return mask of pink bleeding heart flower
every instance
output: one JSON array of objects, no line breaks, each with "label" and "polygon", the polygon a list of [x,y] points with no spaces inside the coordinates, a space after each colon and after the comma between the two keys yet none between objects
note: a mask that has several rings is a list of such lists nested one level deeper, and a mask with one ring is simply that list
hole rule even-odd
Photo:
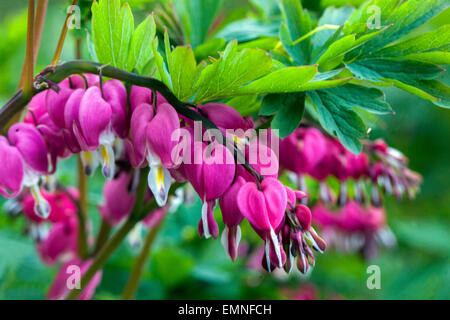
[{"label": "pink bleeding heart flower", "polygon": [[[79,194],[78,190],[73,188],[69,188],[68,191],[71,196],[69,196],[66,192],[62,191],[48,192],[44,190],[42,192],[43,197],[47,200],[51,208],[49,218],[48,216],[48,221],[55,223],[65,220],[72,217],[75,217],[77,212],[77,207],[73,200],[77,200],[79,198]],[[36,202],[31,194],[26,194],[22,201],[23,212],[27,218],[36,223],[41,223],[45,221],[40,217],[35,214],[35,209]]]},{"label": "pink bleeding heart flower", "polygon": [[2,159],[2,165],[0,165],[0,194],[7,198],[12,198],[18,195],[22,189],[24,176],[23,160],[19,151],[16,147],[10,145],[8,141],[4,136],[0,136],[0,159]]},{"label": "pink bleeding heart flower", "polygon": [[[153,104],[153,95],[152,90],[144,87],[132,86],[130,92],[130,103],[131,111],[134,112],[134,111],[139,105],[144,104]],[[156,100],[158,105],[164,103],[168,103],[166,99],[158,92],[157,93]]]},{"label": "pink bleeding heart flower", "polygon": [[229,188],[219,199],[219,204],[221,209],[223,222],[226,226],[222,234],[221,240],[226,252],[234,262],[237,256],[238,248],[241,237],[241,230],[239,226],[244,217],[242,215],[239,209],[237,202],[238,193],[240,189],[246,182],[241,176],[237,176],[235,181]]},{"label": "pink bleeding heart flower", "polygon": [[77,238],[78,222],[76,217],[72,217],[53,224],[46,238],[39,243],[37,247],[37,250],[41,258],[46,264],[51,265],[55,264],[60,259],[66,256],[72,257],[76,256],[77,248]]},{"label": "pink bleeding heart flower", "polygon": [[202,217],[199,223],[199,234],[208,238],[211,236],[217,238],[219,230],[216,222],[214,218],[214,209],[216,205],[216,200],[225,193],[233,181],[235,173],[235,165],[233,156],[227,148],[215,142],[208,144],[192,140],[193,147],[191,149],[192,159],[194,159],[193,163],[184,163],[181,167],[183,173],[187,179],[192,185],[202,200]]},{"label": "pink bleeding heart flower", "polygon": [[[93,261],[92,259],[83,261],[78,258],[74,258],[61,266],[47,294],[47,299],[52,300],[62,300],[66,298],[70,292],[71,287],[76,291],[77,283],[90,267]],[[86,286],[78,298],[80,300],[90,300],[93,296],[98,285],[100,284],[102,276],[102,272],[100,269],[94,276]]]},{"label": "pink bleeding heart flower", "polygon": [[[285,187],[277,179],[271,178],[266,178],[261,182],[260,186],[253,182],[249,182],[242,186],[238,195],[238,206],[242,214],[250,223],[255,230],[263,239],[266,243],[266,258],[269,259],[270,255],[270,246],[272,244],[276,253],[277,261],[276,265],[281,267],[283,262],[280,244],[276,233],[284,220],[287,203],[287,196]],[[267,265],[269,268],[270,264],[268,261]]]},{"label": "pink bleeding heart flower", "polygon": [[8,134],[9,139],[20,153],[23,164],[23,174],[22,185],[29,188],[36,201],[35,211],[38,216],[45,219],[50,215],[50,205],[43,197],[39,189],[39,184],[40,176],[48,174],[48,151],[46,143],[38,130],[33,125],[25,123],[17,123],[10,127]]},{"label": "pink bleeding heart flower", "polygon": [[154,210],[147,215],[142,221],[143,225],[148,228],[151,229],[156,227],[161,223],[168,211],[168,208],[169,207],[165,206]]},{"label": "pink bleeding heart flower", "polygon": [[93,80],[94,75],[84,75],[84,78],[80,75],[74,75],[69,77],[58,83],[59,91],[57,92],[50,89],[45,91],[45,102],[46,108],[51,119],[58,128],[63,129],[65,128],[65,123],[64,119],[65,107],[67,101],[75,89],[86,89],[86,87],[84,79],[87,81],[88,85],[94,85],[99,83]]},{"label": "pink bleeding heart flower", "polygon": [[327,151],[327,141],[320,131],[314,128],[298,128],[290,135],[280,141],[280,160],[281,166],[299,175],[307,173],[309,169],[318,164],[324,156]]},{"label": "pink bleeding heart flower", "polygon": [[177,146],[180,133],[180,122],[177,113],[173,107],[166,103],[158,104],[157,108],[147,103],[143,103],[136,108],[133,113],[131,119],[131,143],[128,144],[129,153],[132,165],[137,168],[142,165],[146,159],[150,168],[148,179],[148,185],[153,194],[158,205],[163,206],[166,204],[170,187],[172,180],[169,169],[177,167],[179,163],[173,159],[172,155]]},{"label": "pink bleeding heart flower", "polygon": [[[115,159],[113,145],[116,137],[124,138],[127,134],[128,130],[128,122],[126,94],[126,90],[122,83],[117,80],[109,80],[103,85],[102,89],[95,87],[88,88],[81,99],[78,112],[81,133],[87,146],[87,151],[94,151],[100,148],[100,157],[102,161],[102,173],[108,179],[112,179],[115,172]],[[90,159],[86,159],[87,164]]]},{"label": "pink bleeding heart flower", "polygon": [[241,129],[245,131],[253,127],[253,123],[249,121],[240,115],[238,111],[233,108],[232,107],[222,103],[209,103],[207,104],[198,106],[198,107],[202,114],[203,114],[218,127],[222,129],[229,129],[236,130]]},{"label": "pink bleeding heart flower", "polygon": [[105,204],[100,206],[99,205],[99,210],[104,220],[112,226],[117,225],[131,213],[135,199],[135,195],[131,191],[132,175],[122,172],[117,178],[106,182],[104,186],[103,193],[105,200]]}]

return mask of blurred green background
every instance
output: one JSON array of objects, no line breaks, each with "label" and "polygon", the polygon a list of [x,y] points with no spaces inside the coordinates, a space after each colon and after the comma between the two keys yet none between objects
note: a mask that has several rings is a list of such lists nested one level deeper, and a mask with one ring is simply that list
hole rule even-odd
[{"label": "blurred green background", "polygon": [[[392,250],[383,249],[376,260],[366,263],[360,256],[329,251],[318,257],[314,271],[307,277],[263,274],[248,268],[243,257],[233,264],[227,257],[219,241],[199,239],[196,231],[201,205],[198,199],[193,205],[180,208],[177,212],[168,216],[152,250],[150,262],[138,291],[137,299],[249,299],[292,298],[291,292],[302,290],[311,282],[317,289],[317,298],[370,299],[450,299],[450,112],[418,98],[395,89],[386,88],[386,94],[397,115],[377,119],[370,138],[381,137],[410,158],[410,167],[424,176],[424,182],[416,200],[397,202],[393,199],[385,199],[388,222],[398,240],[398,246]],[[35,252],[33,243],[24,233],[24,219],[13,219],[0,212],[0,299],[43,299],[57,269],[43,265]],[[15,91],[24,57],[26,32],[26,0],[11,1],[0,0],[0,102],[2,106]],[[96,292],[95,299],[119,298],[137,253],[125,242],[103,268],[103,279]],[[65,16],[68,2],[63,0],[51,0],[44,29],[37,65],[37,71],[46,66],[51,59]],[[90,211],[95,231],[100,217],[95,207],[101,200],[103,178],[96,176],[92,181],[89,193]],[[381,267],[381,290],[368,290],[366,284],[367,276],[366,269],[371,263]],[[63,181],[70,184],[76,182],[76,168],[74,158],[61,162],[58,173]],[[242,17],[249,6],[247,1],[226,0],[226,7],[230,17]],[[64,47],[62,60],[74,59],[74,36],[70,34]],[[450,22],[448,10],[421,28],[428,28]],[[141,8],[143,14],[152,8],[151,1],[129,1],[133,9]],[[243,237],[254,250],[258,238],[246,230]],[[322,1],[322,5],[329,4],[362,3],[360,1]],[[318,1],[309,1],[308,5],[320,8]],[[85,45],[82,57],[89,58]]]}]

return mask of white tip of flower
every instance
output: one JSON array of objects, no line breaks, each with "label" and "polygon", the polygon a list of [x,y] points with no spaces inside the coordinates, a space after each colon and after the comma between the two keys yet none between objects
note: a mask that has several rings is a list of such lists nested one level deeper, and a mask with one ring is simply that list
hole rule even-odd
[{"label": "white tip of flower", "polygon": [[221,239],[221,243],[223,246],[226,254],[229,255],[229,248],[228,239],[229,229],[226,225],[222,233]]},{"label": "white tip of flower", "polygon": [[130,232],[128,238],[128,242],[131,248],[138,250],[142,245],[142,223],[139,223],[134,226],[134,227]]},{"label": "white tip of flower", "polygon": [[265,243],[265,254],[267,267],[269,272],[271,272],[271,268],[270,253],[270,243],[271,242],[267,241]]},{"label": "white tip of flower", "polygon": [[100,148],[100,153],[102,164],[102,173],[105,178],[109,180],[113,180],[115,173],[115,157],[113,148],[111,144],[107,144],[105,145],[101,145]]},{"label": "white tip of flower", "polygon": [[270,233],[271,239],[273,243],[277,257],[278,261],[279,267],[282,268],[282,260],[280,247],[279,243],[278,238],[273,229],[271,227]]},{"label": "white tip of flower", "polygon": [[30,187],[31,193],[34,199],[34,212],[35,212],[37,216],[41,217],[42,219],[46,219],[49,217],[51,209],[50,205],[47,200],[43,197],[37,184],[34,184],[34,185]]},{"label": "white tip of flower", "polygon": [[148,177],[148,186],[152,192],[158,206],[162,207],[167,204],[168,195],[172,181],[171,175],[167,168],[166,168],[161,165],[150,165],[150,171]]},{"label": "white tip of flower", "polygon": [[91,176],[95,171],[99,164],[99,156],[97,152],[98,151],[85,151],[87,152],[82,152],[80,155],[84,170],[84,171],[87,176]]},{"label": "white tip of flower", "polygon": [[209,228],[208,219],[207,215],[208,205],[207,201],[204,201],[202,207],[201,217],[203,228],[204,237],[207,239],[211,237],[211,234]]}]

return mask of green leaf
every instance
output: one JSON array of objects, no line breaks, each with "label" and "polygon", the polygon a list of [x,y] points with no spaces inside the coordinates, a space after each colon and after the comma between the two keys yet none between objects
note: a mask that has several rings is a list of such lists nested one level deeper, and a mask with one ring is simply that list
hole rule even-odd
[{"label": "green leaf", "polygon": [[[227,97],[237,88],[254,80],[268,73],[272,67],[272,62],[271,57],[262,50],[249,48],[241,51],[237,51],[237,42],[233,41],[228,44],[220,58],[212,64],[206,67],[202,72],[195,86],[198,91],[195,97],[195,102],[199,103],[204,101]],[[252,68],[248,66],[258,66]]]},{"label": "green leaf", "polygon": [[[343,25],[346,21],[349,16],[354,10],[352,7],[346,5],[346,6],[339,8],[331,7],[327,7],[318,22],[318,26],[329,25]],[[323,30],[313,35],[311,41],[312,41],[313,51],[314,52],[320,48],[335,34],[336,30]]]},{"label": "green leaf", "polygon": [[175,9],[182,22],[185,35],[192,46],[194,48],[201,44],[205,41],[207,35],[210,30],[211,25],[222,5],[223,0],[178,0],[174,1]]},{"label": "green leaf", "polygon": [[331,78],[341,73],[345,69],[337,69],[330,71],[317,73],[313,80],[307,83],[302,87],[303,91],[323,89],[341,86],[354,79],[353,77],[349,77],[334,79]]},{"label": "green leaf", "polygon": [[225,47],[226,41],[225,39],[220,38],[218,39],[212,39],[196,47],[194,51],[195,56],[198,61],[201,61],[211,56],[211,57],[218,58],[219,56],[219,51],[223,49]]},{"label": "green leaf", "polygon": [[385,114],[392,113],[392,109],[388,103],[383,99],[385,98],[383,92],[375,88],[370,88],[352,84],[347,84],[342,86],[327,89],[325,94],[331,98],[335,102],[342,106],[349,108],[353,108],[354,107],[363,109],[376,114]]},{"label": "green leaf", "polygon": [[198,79],[202,70],[206,66],[203,64],[197,65],[195,57],[191,47],[183,46],[178,46],[171,52],[166,50],[169,73],[170,74],[172,87],[176,96],[182,101],[186,101],[192,97],[195,93],[194,86]]},{"label": "green leaf", "polygon": [[231,99],[226,102],[226,104],[232,107],[238,111],[242,116],[247,116],[252,114],[259,110],[261,106],[261,100],[259,100],[257,95],[249,95],[247,96],[238,96]]},{"label": "green leaf", "polygon": [[392,25],[382,36],[374,38],[364,46],[363,55],[370,54],[387,45],[401,38],[429,20],[442,10],[448,3],[448,0],[430,0],[426,1],[420,0],[410,0],[402,3],[398,6],[395,6],[397,1],[393,1],[380,10],[381,16],[381,25],[383,26]]},{"label": "green leaf", "polygon": [[[155,38],[155,41],[152,42],[151,45],[154,58],[157,69],[159,75],[159,79],[162,81],[170,88],[172,87],[168,76],[165,70],[164,60],[162,56],[158,51],[158,38]],[[165,42],[169,41],[168,40],[168,35],[166,31],[164,35],[165,39]]]},{"label": "green leaf", "polygon": [[237,95],[246,94],[280,93],[297,92],[303,91],[303,85],[312,80],[317,72],[317,66],[302,66],[300,67],[289,67],[277,70],[245,86],[243,86],[233,90],[233,94]]},{"label": "green leaf", "polygon": [[[277,130],[278,130],[278,135],[280,138],[284,138],[291,134],[300,124],[302,118],[304,113],[305,107],[305,93],[290,93],[288,94],[278,94],[276,98],[279,110],[276,114],[271,123],[271,128]],[[274,97],[270,98],[274,104]]]},{"label": "green leaf", "polygon": [[156,28],[155,22],[152,16],[148,16],[136,29],[133,34],[131,41],[130,48],[128,54],[127,70],[130,71],[135,68],[139,71],[141,71],[147,63],[151,60],[153,56],[153,52],[151,43],[155,40]]},{"label": "green leaf", "polygon": [[338,102],[334,101],[333,96],[326,95],[326,90],[311,91],[306,93],[308,97],[318,110],[319,120],[322,126],[331,134],[337,137],[344,146],[350,151],[355,154],[359,154],[362,150],[362,146],[359,139],[365,137],[365,125],[359,116],[352,110],[345,106],[340,105]]},{"label": "green leaf", "polygon": [[443,71],[443,69],[435,65],[416,61],[400,60],[400,61],[385,59],[367,59],[365,60],[359,60],[346,65],[349,70],[358,78],[367,80],[376,81],[387,79],[395,79],[407,83],[412,79],[419,79],[430,80],[439,76]]},{"label": "green leaf", "polygon": [[285,24],[280,27],[280,38],[286,50],[292,57],[296,65],[304,65],[309,63],[311,52],[311,39],[309,38],[293,46],[291,44],[292,42],[306,34],[312,30],[312,25],[310,17],[308,13],[304,11],[300,0],[280,0],[280,6],[283,16],[283,20]]},{"label": "green leaf", "polygon": [[[450,25],[445,25],[432,31],[398,43],[383,49],[376,52],[375,55],[381,57],[405,57],[408,59],[414,59],[415,56],[420,57],[420,54],[429,53],[449,53],[450,49]],[[448,60],[441,64],[450,64]]]},{"label": "green leaf", "polygon": [[101,0],[93,3],[92,8],[92,31],[93,39],[96,55],[100,63],[109,64],[114,67],[126,69],[128,57],[128,52],[134,28],[133,16],[129,6],[126,2],[121,8],[119,0]]},{"label": "green leaf", "polygon": [[225,38],[227,41],[236,40],[239,42],[244,42],[256,39],[262,37],[275,37],[278,35],[280,23],[277,21],[268,23],[264,22],[254,19],[243,19],[231,23],[221,30],[215,37],[221,38]]},{"label": "green leaf", "polygon": [[178,249],[172,248],[166,248],[155,253],[152,258],[155,277],[162,282],[165,286],[169,287],[173,287],[183,282],[189,275],[192,270],[194,263],[192,258],[187,256],[184,252]]}]

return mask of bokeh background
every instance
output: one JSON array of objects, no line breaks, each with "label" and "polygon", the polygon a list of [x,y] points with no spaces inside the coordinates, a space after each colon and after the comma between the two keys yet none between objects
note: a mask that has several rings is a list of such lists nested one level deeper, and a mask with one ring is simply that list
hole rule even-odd
[{"label": "bokeh background", "polygon": [[[248,268],[248,257],[258,244],[258,238],[244,229],[244,238],[250,250],[234,264],[227,257],[219,241],[199,239],[196,231],[201,205],[198,198],[193,204],[184,206],[166,218],[162,230],[153,247],[149,262],[137,295],[138,299],[279,299],[307,298],[332,299],[450,299],[450,111],[439,108],[426,101],[392,88],[385,88],[386,96],[396,112],[394,116],[373,119],[373,130],[370,135],[371,140],[380,137],[403,152],[410,160],[410,168],[423,174],[424,180],[421,190],[416,199],[399,202],[388,198],[385,202],[389,225],[397,238],[397,248],[383,249],[375,260],[366,263],[359,255],[329,251],[318,257],[314,271],[307,276],[275,274],[269,275]],[[43,266],[35,251],[35,244],[24,234],[25,222],[21,217],[13,219],[0,210],[0,299],[43,299],[58,268]],[[24,57],[26,33],[26,0],[9,1],[0,0],[0,106],[15,92]],[[137,253],[125,242],[103,268],[103,279],[96,292],[95,299],[110,299],[119,297],[128,278],[129,272]],[[44,68],[50,61],[65,17],[68,0],[50,0],[36,70]],[[91,180],[89,192],[90,210],[94,232],[98,226],[99,218],[96,205],[102,201],[102,188],[103,178],[98,175]],[[76,180],[76,159],[69,159],[62,162],[57,174],[64,183],[74,184]],[[242,18],[250,4],[246,1],[226,0],[224,9],[230,19]],[[369,290],[366,285],[367,276],[366,269],[371,263],[381,267],[381,290]],[[350,2],[358,4],[363,1],[314,1],[304,1],[305,6],[320,10],[328,5],[343,5]],[[61,60],[74,59],[75,46],[74,34],[70,34],[66,42]],[[139,12],[143,15],[153,9],[153,1],[128,1],[135,12]],[[416,32],[450,22],[450,14],[448,9]],[[85,45],[82,57],[90,58]],[[449,85],[450,79],[447,71],[445,80]]]}]

